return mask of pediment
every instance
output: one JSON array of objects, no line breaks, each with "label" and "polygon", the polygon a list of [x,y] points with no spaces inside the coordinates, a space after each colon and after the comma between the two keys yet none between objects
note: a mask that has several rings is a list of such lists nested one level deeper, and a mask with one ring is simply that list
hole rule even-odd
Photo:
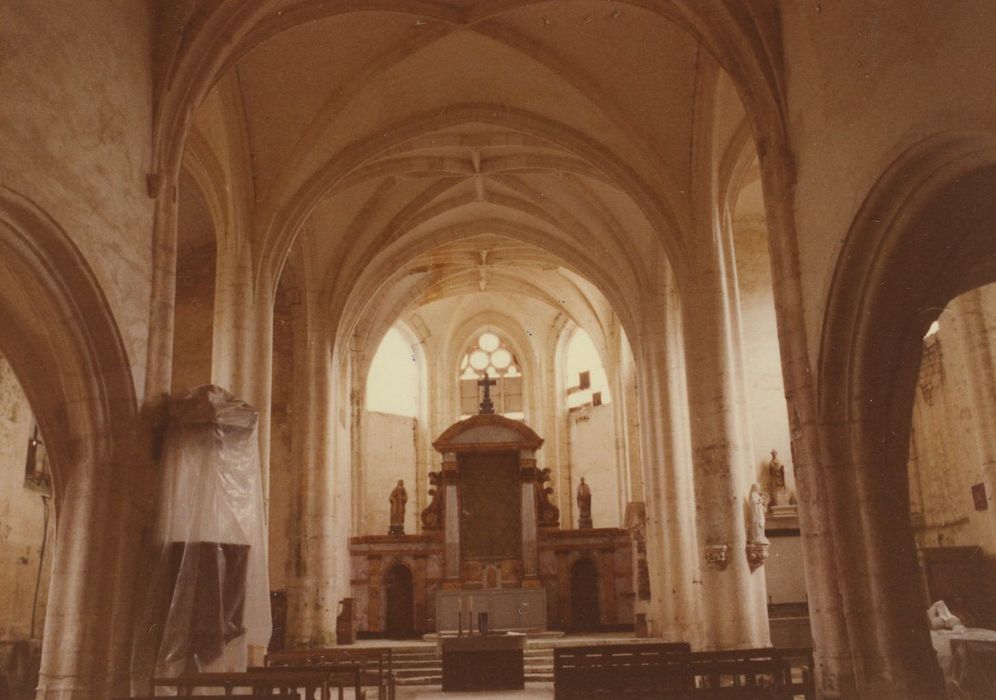
[{"label": "pediment", "polygon": [[432,443],[438,452],[454,452],[537,449],[543,444],[543,439],[522,421],[512,420],[499,415],[476,415],[453,424]]}]

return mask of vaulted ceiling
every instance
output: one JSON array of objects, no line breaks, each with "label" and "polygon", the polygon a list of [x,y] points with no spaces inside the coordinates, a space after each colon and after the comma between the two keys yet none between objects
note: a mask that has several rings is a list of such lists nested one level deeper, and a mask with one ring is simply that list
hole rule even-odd
[{"label": "vaulted ceiling", "polygon": [[[719,66],[667,4],[575,0],[415,3],[278,2],[257,31],[248,34],[197,113],[188,150],[209,150],[246,198],[244,219],[259,273],[280,269],[289,254],[321,288],[333,320],[352,326],[372,308],[399,314],[446,296],[502,291],[551,301],[580,294],[574,314],[603,303],[583,298],[593,287],[571,282],[585,277],[628,322],[626,303],[654,287],[669,266],[682,265],[691,229],[695,145],[703,130],[701,93],[715,89]],[[739,106],[729,122],[743,122]]]}]

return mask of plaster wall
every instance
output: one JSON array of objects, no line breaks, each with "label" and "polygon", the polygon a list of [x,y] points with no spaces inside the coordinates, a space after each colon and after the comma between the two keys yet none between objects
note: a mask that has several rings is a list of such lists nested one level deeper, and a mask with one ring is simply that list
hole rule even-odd
[{"label": "plaster wall", "polygon": [[[592,491],[592,517],[594,528],[614,528],[623,526],[618,497],[620,485],[616,459],[613,403],[596,407],[583,407],[568,414],[569,429],[572,496],[575,492],[582,476]],[[575,520],[571,523],[561,522],[561,527],[566,529],[577,528],[577,512],[574,508]]]},{"label": "plaster wall", "polygon": [[[33,600],[42,544],[44,514],[41,494],[24,486],[27,447],[33,424],[30,406],[9,364],[0,355],[0,641],[27,639],[30,635]],[[36,638],[41,636],[45,614],[50,565],[43,568],[39,591],[35,633]],[[54,531],[54,517],[49,524],[49,539]],[[51,561],[50,548],[46,553],[46,560]]]},{"label": "plaster wall", "polygon": [[815,366],[828,291],[839,251],[857,211],[882,172],[907,148],[928,136],[950,130],[990,130],[996,119],[996,101],[992,101],[992,86],[996,80],[996,66],[991,29],[996,21],[996,3],[958,3],[957,8],[924,0],[905,2],[845,0],[840,2],[786,3],[779,5],[783,19],[790,138],[798,170],[794,205],[811,365]]},{"label": "plaster wall", "polygon": [[363,517],[360,522],[361,531],[356,535],[387,535],[390,522],[390,509],[389,498],[399,479],[403,479],[408,496],[405,514],[405,534],[416,534],[419,513],[424,506],[418,503],[415,489],[417,464],[416,459],[415,433],[417,425],[416,418],[376,412],[364,411],[362,433],[364,437],[362,462],[364,490]]},{"label": "plaster wall", "polygon": [[149,4],[107,0],[73,3],[44,0],[33,3],[0,3],[0,40],[3,68],[0,72],[0,141],[0,182],[36,203],[70,234],[94,271],[114,315],[128,353],[136,386],[144,385],[150,295],[153,201],[147,194],[146,177],[150,161],[152,125]]},{"label": "plaster wall", "polygon": [[[993,485],[986,468],[986,456],[981,448],[986,438],[985,426],[980,423],[989,412],[979,401],[996,402],[996,377],[973,371],[969,355],[977,350],[992,357],[996,352],[996,285],[990,285],[955,299],[940,316],[940,331],[924,341],[924,350],[913,411],[913,432],[910,451],[910,497],[917,544],[922,547],[979,545],[988,556],[996,556],[996,511],[993,507]],[[987,510],[975,510],[971,488],[984,483],[987,496]]]}]

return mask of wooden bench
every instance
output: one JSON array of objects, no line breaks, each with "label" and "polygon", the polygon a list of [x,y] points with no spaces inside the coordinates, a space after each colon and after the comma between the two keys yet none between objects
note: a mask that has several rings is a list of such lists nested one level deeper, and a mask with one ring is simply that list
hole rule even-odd
[{"label": "wooden bench", "polygon": [[304,671],[296,670],[270,669],[237,673],[195,673],[172,678],[153,678],[150,682],[154,696],[158,688],[172,688],[177,696],[192,696],[195,690],[220,689],[225,696],[238,695],[235,690],[247,690],[252,694],[265,696],[279,693],[304,700],[332,700],[332,691],[336,689],[339,700],[344,700],[346,688],[353,689],[355,698],[361,698],[360,675],[358,667],[348,668],[343,667],[329,668],[310,668]]},{"label": "wooden bench", "polygon": [[639,643],[584,646],[559,646],[554,648],[554,690],[556,700],[599,698],[650,698],[683,697],[682,693],[692,688],[688,662],[690,651],[688,643]]},{"label": "wooden bench", "polygon": [[361,686],[376,686],[379,700],[394,700],[396,688],[393,666],[392,652],[390,647],[369,648],[332,648],[282,650],[266,655],[264,662],[267,668],[286,667],[322,667],[355,666],[359,668]]},{"label": "wooden bench", "polygon": [[703,700],[758,700],[769,698],[776,700],[792,700],[798,697],[815,700],[812,653],[810,649],[787,649],[760,648],[750,649],[692,653],[689,658],[689,670],[695,686],[691,697]]}]

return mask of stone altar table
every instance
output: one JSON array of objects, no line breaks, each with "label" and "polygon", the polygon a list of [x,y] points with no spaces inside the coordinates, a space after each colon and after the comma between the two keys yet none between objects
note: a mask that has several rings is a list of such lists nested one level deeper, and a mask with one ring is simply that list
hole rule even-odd
[{"label": "stone altar table", "polygon": [[526,634],[509,632],[483,635],[440,637],[438,644],[442,654],[442,688],[443,692],[468,690],[520,690],[524,688],[524,652],[526,645]]},{"label": "stone altar table", "polygon": [[538,631],[547,629],[547,609],[546,592],[544,588],[516,589],[475,590],[441,590],[436,595],[436,629],[440,632],[457,631],[461,600],[463,605],[463,625],[466,630],[470,607],[469,600],[473,596],[476,626],[476,613],[486,611],[489,615],[489,625],[492,630]]}]

